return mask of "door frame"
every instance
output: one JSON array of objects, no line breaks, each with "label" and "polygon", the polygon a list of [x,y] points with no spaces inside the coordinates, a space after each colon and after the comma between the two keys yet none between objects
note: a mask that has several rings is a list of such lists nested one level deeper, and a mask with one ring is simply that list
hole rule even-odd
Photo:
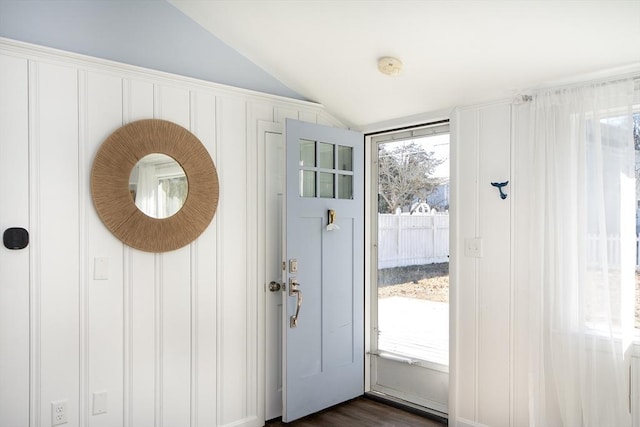
[{"label": "door frame", "polygon": [[[364,196],[364,269],[364,326],[365,330],[364,339],[365,350],[364,359],[364,393],[371,393],[371,301],[372,297],[370,284],[372,279],[372,256],[376,253],[371,233],[372,227],[372,179],[370,167],[372,160],[372,138],[375,134],[442,120],[449,120],[450,132],[450,169],[451,189],[450,198],[452,205],[450,212],[450,310],[449,318],[450,336],[449,388],[449,400],[448,404],[449,420],[456,420],[456,387],[457,365],[456,348],[457,326],[456,321],[457,299],[456,242],[458,213],[455,208],[455,202],[457,195],[458,151],[455,116],[450,110],[447,113],[421,117],[419,121],[408,123],[398,123],[392,126],[378,129],[367,129],[364,136],[365,177]],[[262,322],[258,330],[258,377],[261,381],[258,394],[259,417],[264,423],[266,401],[269,397],[266,392],[266,326],[264,321],[266,317],[266,287],[271,279],[266,278],[266,202],[265,191],[258,191],[257,197],[258,239],[258,287],[257,285],[258,317]],[[284,134],[284,124],[270,121],[257,120],[258,142],[257,147],[258,153],[257,177],[262,180],[259,187],[264,190],[266,183],[266,142],[265,133],[270,132]]]},{"label": "door frame", "polygon": [[[267,371],[270,367],[267,363],[267,332],[266,328],[267,308],[267,295],[269,282],[275,278],[267,277],[267,256],[268,250],[266,238],[266,232],[267,226],[266,222],[267,200],[266,195],[267,187],[267,144],[266,133],[280,134],[284,138],[284,124],[269,121],[257,120],[258,155],[257,174],[259,186],[257,198],[258,240],[258,251],[257,255],[258,265],[258,285],[256,289],[257,294],[258,318],[260,322],[258,333],[258,378],[262,379],[262,384],[258,384],[258,405],[260,418],[262,422],[266,421],[266,406],[270,397],[267,391]],[[276,279],[281,282],[281,276]],[[282,402],[280,406],[282,411]]]},{"label": "door frame", "polygon": [[[455,424],[456,416],[457,354],[457,286],[457,264],[456,259],[458,251],[456,246],[458,229],[458,215],[455,205],[458,192],[457,185],[457,178],[459,167],[457,163],[458,151],[454,111],[440,111],[433,114],[416,117],[411,122],[390,122],[380,127],[372,127],[365,130],[365,164],[368,169],[365,173],[365,232],[364,236],[365,248],[364,258],[365,268],[364,276],[365,290],[365,393],[374,393],[371,382],[372,374],[372,353],[373,349],[372,328],[373,316],[377,315],[373,299],[377,297],[372,291],[372,281],[377,280],[376,265],[373,257],[377,257],[377,243],[373,238],[373,227],[377,226],[377,218],[373,218],[377,213],[377,206],[373,202],[373,197],[376,191],[373,187],[375,170],[373,162],[377,153],[377,145],[374,146],[373,139],[376,135],[397,131],[408,130],[441,122],[448,121],[450,140],[450,178],[451,182],[450,199],[452,206],[449,210],[450,219],[449,250],[450,255],[449,300],[449,368],[448,419]],[[416,405],[417,409],[424,410]],[[401,404],[407,403],[402,400]]]}]

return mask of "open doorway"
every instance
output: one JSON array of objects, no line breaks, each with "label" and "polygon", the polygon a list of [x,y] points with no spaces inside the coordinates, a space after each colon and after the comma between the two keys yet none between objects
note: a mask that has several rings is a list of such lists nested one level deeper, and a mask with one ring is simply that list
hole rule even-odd
[{"label": "open doorway", "polygon": [[371,137],[372,176],[371,225],[371,238],[374,248],[371,254],[370,375],[371,391],[386,398],[423,409],[443,416],[448,413],[449,309],[449,126],[447,121],[407,129],[382,133]]}]

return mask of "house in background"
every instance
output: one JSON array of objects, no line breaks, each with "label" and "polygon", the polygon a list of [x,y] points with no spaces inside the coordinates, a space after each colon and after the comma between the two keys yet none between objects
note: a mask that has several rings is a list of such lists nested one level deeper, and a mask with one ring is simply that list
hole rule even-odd
[{"label": "house in background", "polygon": [[[68,426],[261,426],[269,416],[268,375],[271,347],[265,335],[265,287],[271,280],[269,266],[279,249],[272,239],[266,180],[274,162],[271,137],[281,134],[286,118],[369,133],[449,120],[452,134],[452,249],[451,352],[447,409],[451,426],[529,426],[527,282],[519,279],[524,260],[513,251],[515,235],[527,225],[512,214],[523,197],[517,194],[518,170],[511,169],[525,132],[516,109],[529,89],[640,74],[640,1],[559,2],[343,2],[47,1],[0,1],[0,180],[4,184],[0,215],[0,228],[28,228],[31,239],[25,251],[0,248],[0,424],[10,426],[50,426],[58,403],[64,402]],[[123,245],[103,225],[93,207],[90,185],[91,164],[102,141],[121,125],[143,118],[161,118],[180,124],[198,136],[215,162],[220,180],[220,203],[213,222],[195,242],[180,250],[163,253],[140,252]],[[640,426],[640,351],[636,344],[632,364],[630,398],[635,426]],[[390,54],[404,61],[402,74],[392,78],[378,73],[376,60]],[[499,200],[488,182],[511,179],[515,184],[509,199]],[[484,257],[468,257],[462,249],[467,238],[484,238]]]}]

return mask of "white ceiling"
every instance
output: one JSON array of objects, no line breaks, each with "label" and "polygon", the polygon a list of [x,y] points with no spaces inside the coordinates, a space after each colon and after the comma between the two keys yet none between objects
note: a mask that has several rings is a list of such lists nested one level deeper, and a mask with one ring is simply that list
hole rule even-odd
[{"label": "white ceiling", "polygon": [[[385,1],[345,0],[218,0],[214,1],[168,0],[180,10],[293,90],[310,100],[321,103],[337,117],[357,128],[395,119],[478,102],[510,97],[525,89],[567,79],[573,76],[640,63],[640,0],[583,1],[579,0],[468,0],[464,1],[406,0]],[[389,77],[377,72],[377,59],[382,56],[397,56],[405,65],[399,77]]]}]

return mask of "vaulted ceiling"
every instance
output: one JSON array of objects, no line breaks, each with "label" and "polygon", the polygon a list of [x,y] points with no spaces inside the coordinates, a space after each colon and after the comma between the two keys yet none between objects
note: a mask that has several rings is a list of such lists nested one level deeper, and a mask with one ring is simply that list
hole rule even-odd
[{"label": "vaulted ceiling", "polygon": [[[168,0],[174,6],[293,90],[306,98],[323,104],[333,113],[347,123],[361,128],[371,124],[488,100],[511,97],[524,90],[586,74],[614,68],[640,65],[640,0],[569,1],[489,0],[442,1],[432,0],[367,1],[363,0],[218,0],[214,1]],[[383,56],[395,56],[403,62],[404,68],[398,77],[385,76],[377,70],[377,59]]]}]

